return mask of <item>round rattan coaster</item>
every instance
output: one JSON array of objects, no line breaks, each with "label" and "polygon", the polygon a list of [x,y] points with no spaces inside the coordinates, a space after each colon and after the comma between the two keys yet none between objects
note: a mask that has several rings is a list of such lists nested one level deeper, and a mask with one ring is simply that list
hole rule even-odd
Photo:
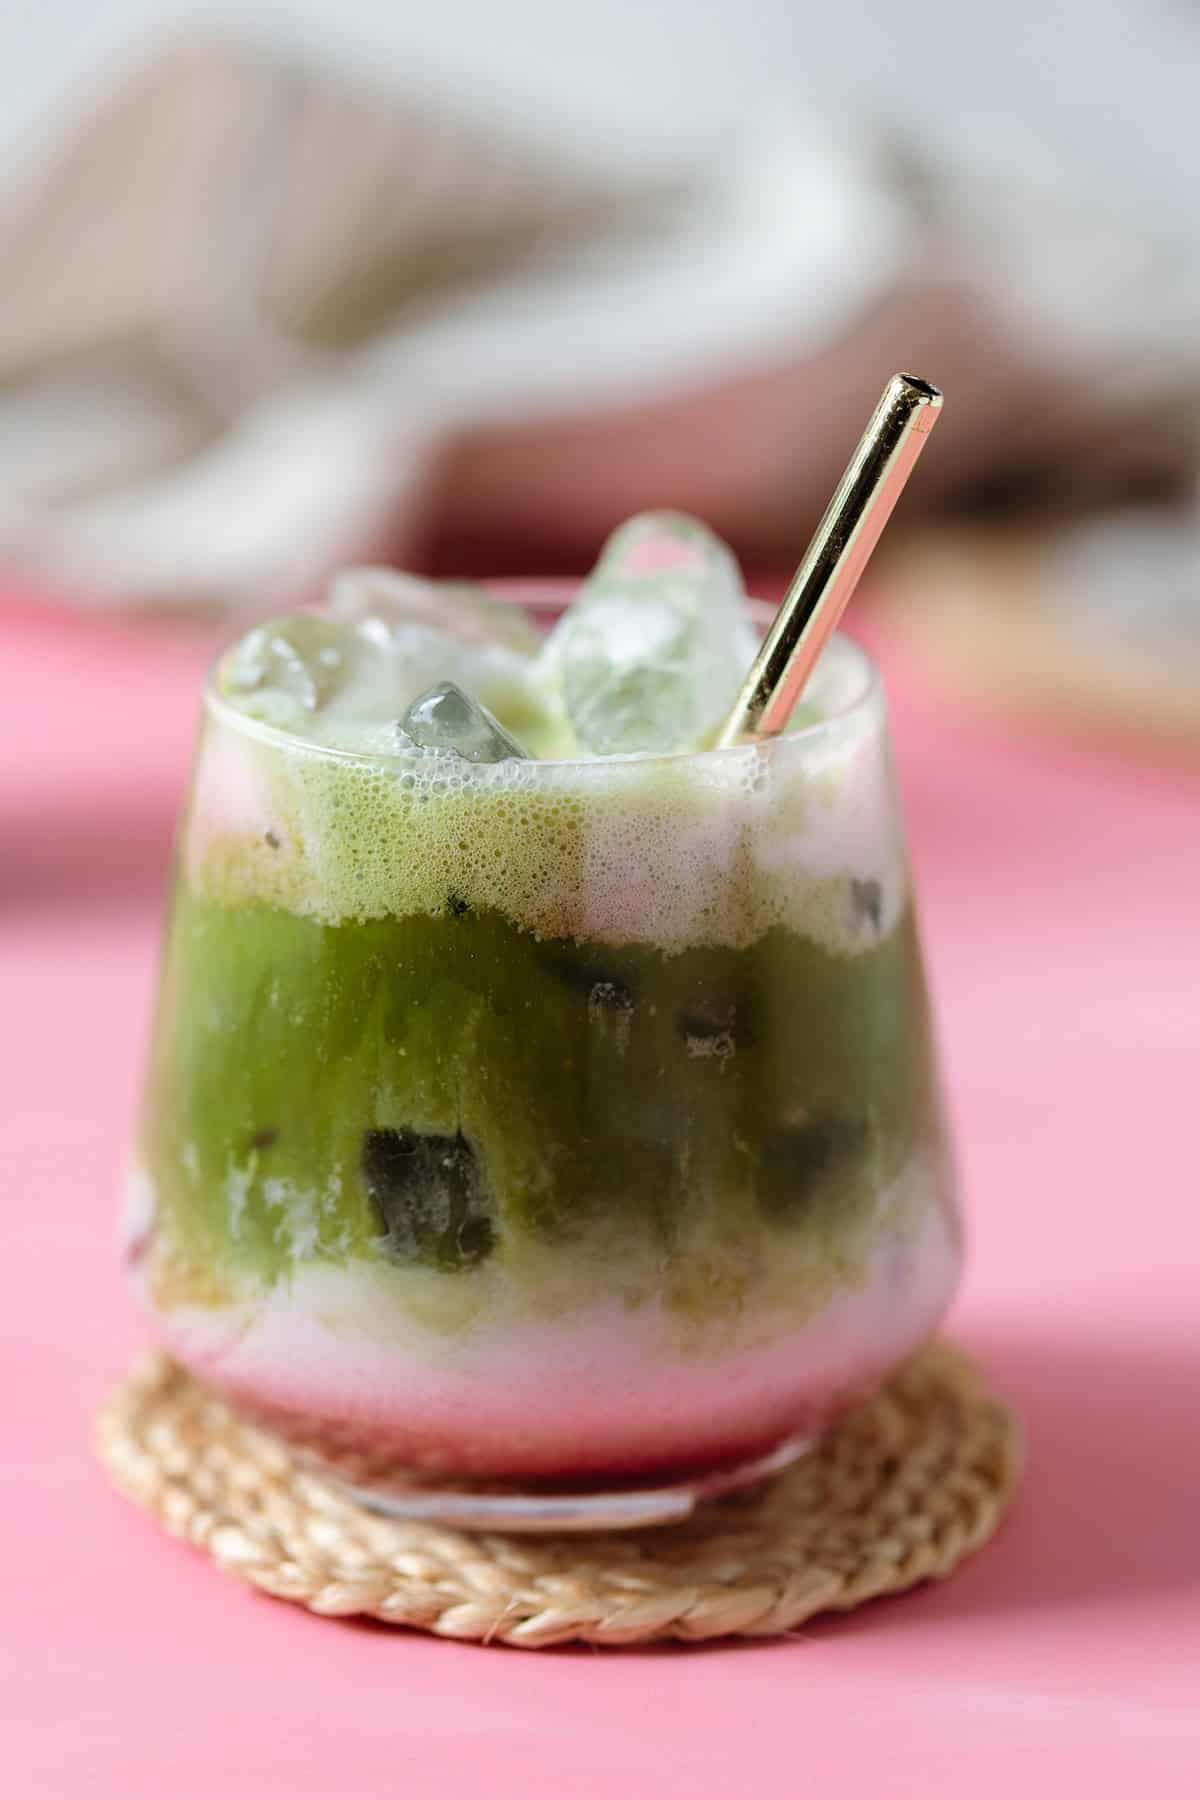
[{"label": "round rattan coaster", "polygon": [[284,1447],[259,1433],[162,1353],[146,1354],[109,1400],[99,1420],[99,1451],[116,1485],[173,1533],[207,1551],[218,1565],[270,1593],[328,1615],[362,1615],[451,1637],[537,1647],[577,1640],[606,1645],[784,1634],[821,1611],[850,1609],[865,1600],[945,1576],[993,1533],[1015,1486],[1020,1464],[1020,1431],[1012,1415],[984,1389],[970,1361],[948,1344],[935,1344],[914,1358],[878,1394],[844,1418],[808,1456],[760,1488],[712,1502],[682,1524],[640,1532],[535,1537],[463,1532],[378,1515],[297,1464]]}]

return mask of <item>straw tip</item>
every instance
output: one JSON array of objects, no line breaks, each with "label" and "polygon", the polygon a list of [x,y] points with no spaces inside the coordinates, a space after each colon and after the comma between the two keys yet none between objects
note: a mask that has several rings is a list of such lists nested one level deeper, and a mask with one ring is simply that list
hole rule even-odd
[{"label": "straw tip", "polygon": [[942,408],[944,397],[942,391],[933,384],[921,378],[905,372],[899,372],[893,376],[890,385],[892,389],[902,393],[911,405],[934,412]]}]

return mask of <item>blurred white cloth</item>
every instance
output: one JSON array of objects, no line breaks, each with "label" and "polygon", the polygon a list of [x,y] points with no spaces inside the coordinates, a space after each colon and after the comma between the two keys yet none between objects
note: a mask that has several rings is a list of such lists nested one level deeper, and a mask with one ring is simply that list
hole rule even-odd
[{"label": "blurred white cloth", "polygon": [[0,242],[0,557],[86,596],[129,602],[263,607],[310,594],[335,564],[379,553],[419,561],[431,541],[543,546],[549,556],[586,557],[617,518],[644,505],[675,504],[703,513],[749,556],[796,554],[887,374],[904,365],[946,387],[951,400],[938,448],[914,486],[930,502],[997,484],[1053,482],[1075,497],[1190,466],[1200,390],[1200,271],[1045,163],[981,158],[968,170],[936,167],[863,121],[770,122],[722,156],[639,181],[624,164],[573,164],[456,119],[437,106],[220,44],[171,52],[114,95],[11,209]]}]

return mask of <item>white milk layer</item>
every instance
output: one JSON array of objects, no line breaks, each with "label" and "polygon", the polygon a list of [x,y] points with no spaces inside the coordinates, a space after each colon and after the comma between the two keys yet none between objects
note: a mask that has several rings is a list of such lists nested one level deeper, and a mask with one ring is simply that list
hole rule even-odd
[{"label": "white milk layer", "polygon": [[[455,1329],[430,1329],[405,1302],[406,1284],[418,1299],[423,1277],[356,1260],[341,1266],[310,1262],[271,1289],[222,1308],[176,1308],[156,1319],[168,1345],[204,1379],[303,1428],[306,1418],[320,1420],[413,1463],[464,1473],[543,1476],[700,1464],[733,1459],[819,1425],[847,1398],[871,1386],[933,1331],[951,1297],[959,1266],[958,1229],[933,1188],[928,1167],[913,1167],[896,1186],[931,1196],[922,1206],[880,1204],[881,1227],[849,1279],[835,1285],[817,1308],[748,1305],[735,1315],[694,1329],[656,1301],[628,1308],[598,1284],[593,1299],[552,1314],[484,1305]],[[149,1202],[140,1187],[130,1222],[144,1232]]]}]

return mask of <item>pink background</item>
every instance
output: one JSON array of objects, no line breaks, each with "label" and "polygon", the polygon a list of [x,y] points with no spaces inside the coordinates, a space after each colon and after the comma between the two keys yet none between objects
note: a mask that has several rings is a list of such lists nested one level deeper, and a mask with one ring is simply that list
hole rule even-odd
[{"label": "pink background", "polygon": [[0,1482],[6,1572],[0,1591],[0,1763],[13,1796],[330,1796],[716,1796],[750,1789],[906,1796],[1042,1793],[1175,1796],[1200,1788],[1200,1431],[1198,1128],[1200,785],[1196,773],[1120,762],[1097,747],[958,716],[923,696],[896,643],[882,642],[972,1225],[972,1264],[952,1325],[1026,1417],[1031,1443],[1027,1483],[1002,1535],[950,1583],[807,1628],[794,1642],[615,1655],[488,1650],[306,1615],[224,1579],[110,1492],[90,1449],[93,1412],[144,1334],[120,1284],[113,1247],[115,1191],[139,1075],[171,825],[189,754],[204,647],[195,631],[92,620],[13,597],[1,617],[5,690],[0,729],[0,1185],[5,1205],[2,1345],[7,1453]]}]

